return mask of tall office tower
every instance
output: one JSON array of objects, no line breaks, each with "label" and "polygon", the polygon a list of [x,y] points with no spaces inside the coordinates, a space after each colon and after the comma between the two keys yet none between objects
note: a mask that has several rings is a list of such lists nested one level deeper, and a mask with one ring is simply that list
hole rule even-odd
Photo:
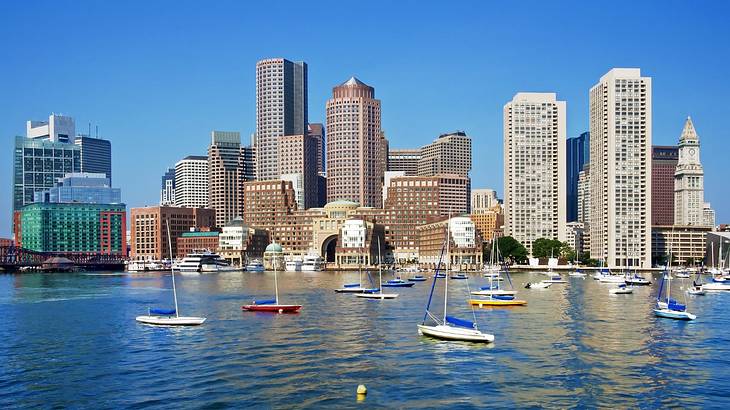
[{"label": "tall office tower", "polygon": [[462,131],[458,131],[452,133],[442,134],[433,142],[421,148],[421,156],[418,165],[418,176],[431,176],[439,174],[455,174],[468,177],[472,165],[471,138]]},{"label": "tall office tower", "polygon": [[165,174],[162,176],[161,181],[160,202],[160,206],[174,206],[175,200],[175,168],[168,168]]},{"label": "tall office tower", "polygon": [[256,107],[257,113],[256,134],[257,180],[278,179],[281,175],[279,163],[279,138],[285,135],[306,135],[308,121],[307,114],[308,110],[307,89],[307,65],[303,62],[292,62],[282,58],[260,60],[256,65]]},{"label": "tall office tower", "polygon": [[316,123],[312,124],[308,124],[308,129],[307,134],[315,138],[317,143],[317,171],[318,175],[325,176],[326,174],[326,137],[325,132],[324,125],[320,123]]},{"label": "tall office tower", "polygon": [[34,198],[34,202],[57,203],[103,204],[121,204],[121,189],[112,187],[109,180],[105,174],[101,173],[69,173],[55,183],[53,187],[46,191],[36,192]]},{"label": "tall office tower", "polygon": [[365,206],[378,207],[382,205],[382,162],[381,107],[380,100],[375,99],[375,89],[353,77],[347,81],[333,88],[333,97],[327,101],[326,106],[328,141],[327,146],[327,194],[328,202],[339,200],[350,200]]},{"label": "tall office tower", "polygon": [[242,148],[243,162],[243,166],[242,175],[244,181],[252,181],[256,179],[256,154],[254,146],[247,146]]},{"label": "tall office tower", "polygon": [[418,165],[421,158],[421,149],[389,149],[387,165],[387,171],[401,171],[405,172],[405,176],[418,176]]},{"label": "tall office tower", "polygon": [[81,159],[80,148],[72,143],[75,128],[73,118],[51,115],[48,122],[36,121],[27,121],[27,137],[17,136],[15,140],[14,155],[13,192],[13,211],[17,211],[23,206],[34,202],[34,193],[52,188],[57,180],[64,177],[68,173],[81,172]]},{"label": "tall office tower", "polygon": [[504,106],[504,176],[505,234],[513,237],[524,245],[528,251],[532,252],[533,241],[542,238],[565,240],[566,208],[565,204],[566,190],[565,166],[566,134],[566,102],[556,100],[556,93],[517,93],[512,100]]},{"label": "tall office tower", "polygon": [[484,188],[486,189],[475,189],[471,191],[471,214],[481,214],[492,210],[493,207],[499,205],[499,201],[495,190]]},{"label": "tall office tower", "polygon": [[175,206],[189,208],[207,208],[209,201],[209,193],[208,160],[207,156],[189,156],[179,161],[175,165]]},{"label": "tall office tower", "polygon": [[578,175],[577,210],[577,222],[585,224],[590,223],[590,167],[587,163]]},{"label": "tall office tower", "polygon": [[99,138],[93,138],[89,136],[81,135],[75,137],[74,144],[80,147],[81,157],[81,172],[88,173],[104,173],[111,183],[112,177],[111,141]]},{"label": "tall office tower", "polygon": [[704,174],[700,159],[700,147],[699,138],[689,116],[685,123],[679,142],[679,156],[674,177],[675,215],[675,225],[704,225],[703,217],[704,195]]},{"label": "tall office tower", "polygon": [[674,224],[675,202],[675,174],[677,163],[679,156],[679,149],[675,146],[652,146],[652,152],[651,175],[652,183],[652,197],[651,220],[651,225],[668,226]]},{"label": "tall office tower", "polygon": [[590,132],[585,132],[576,137],[567,139],[566,147],[567,167],[566,175],[567,179],[566,189],[567,193],[567,200],[566,207],[567,221],[578,221],[578,182],[579,174],[583,169],[585,165],[589,163],[590,153]]},{"label": "tall office tower", "polygon": [[75,123],[74,118],[60,115],[51,114],[48,121],[27,121],[26,128],[26,134],[27,138],[45,140],[51,142],[72,143],[75,135]]},{"label": "tall office tower", "polygon": [[712,227],[713,230],[716,225],[716,215],[714,209],[712,209],[710,203],[704,203],[703,208],[703,225],[707,227]]},{"label": "tall office tower", "polygon": [[216,211],[216,226],[221,227],[237,217],[241,217],[243,212],[243,194],[242,190],[243,178],[243,152],[240,142],[240,136],[239,132],[211,131],[211,143],[208,149],[208,206]]},{"label": "tall office tower", "polygon": [[[297,201],[298,209],[307,209],[318,205],[317,176],[318,178],[317,165],[317,153],[318,145],[316,136],[308,135],[288,135],[280,138],[279,143],[279,161],[280,165],[281,179],[291,180],[291,175],[300,175],[299,181],[292,180],[297,192]],[[283,175],[288,175],[288,178],[284,178]]]},{"label": "tall office tower", "polygon": [[607,266],[651,266],[651,173],[652,112],[651,77],[641,77],[640,69],[624,68],[614,68],[604,75],[590,90],[590,185],[591,189],[590,242],[590,258],[604,260]]}]

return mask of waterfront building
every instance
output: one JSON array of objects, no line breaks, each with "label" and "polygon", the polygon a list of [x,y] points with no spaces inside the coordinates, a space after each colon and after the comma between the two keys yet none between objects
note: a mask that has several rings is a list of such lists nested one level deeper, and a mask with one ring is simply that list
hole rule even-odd
[{"label": "waterfront building", "polygon": [[[447,232],[450,232],[450,258],[452,270],[459,271],[469,270],[474,271],[481,271],[482,265],[483,242],[472,221],[466,216],[447,218],[416,227],[419,237],[419,265],[426,269],[436,269],[440,258]],[[444,254],[441,268],[444,269],[447,265],[447,258]]]},{"label": "waterfront building", "polygon": [[54,252],[115,255],[125,257],[127,253],[126,233],[126,208],[124,204],[57,203],[46,202],[29,204],[16,211],[16,246],[40,252]]},{"label": "waterfront building", "polygon": [[441,174],[454,174],[468,177],[472,164],[472,156],[471,139],[463,130],[450,133],[442,134],[430,144],[423,146],[418,164],[418,176],[431,176]]},{"label": "waterfront building", "polygon": [[502,236],[502,228],[504,224],[504,213],[501,205],[498,203],[489,209],[477,212],[472,211],[470,218],[474,224],[477,231],[485,241],[491,241],[495,238]]},{"label": "waterfront building", "polygon": [[388,194],[390,183],[393,178],[406,176],[406,173],[403,171],[386,171],[384,174],[383,192],[382,196],[383,200],[383,206],[384,208],[387,201]]},{"label": "waterfront building", "polygon": [[279,159],[279,139],[285,135],[303,135],[307,134],[308,114],[307,64],[303,62],[294,62],[281,58],[259,60],[256,65],[256,132],[257,180],[264,180],[278,179],[281,175]]},{"label": "waterfront building", "polygon": [[108,179],[110,184],[112,183],[112,166],[111,141],[99,138],[93,138],[87,135],[80,135],[75,137],[74,144],[80,147],[81,172],[88,173],[104,173]]},{"label": "waterfront building", "polygon": [[652,200],[651,217],[652,225],[668,226],[674,224],[675,210],[675,173],[679,155],[679,149],[675,146],[652,146],[651,178],[652,188]]},{"label": "waterfront building", "polygon": [[175,203],[175,168],[168,168],[164,175],[162,176],[161,180],[160,203],[161,206],[173,206]]},{"label": "waterfront building", "polygon": [[698,226],[682,226],[674,225],[672,226],[652,226],[652,240],[651,245],[652,257],[652,261],[655,266],[662,266],[666,265],[670,251],[672,255],[672,265],[676,266],[699,265],[705,259],[707,235],[712,229],[708,227]]},{"label": "waterfront building", "polygon": [[704,174],[700,159],[700,148],[699,137],[689,116],[686,121],[679,140],[679,154],[674,177],[674,183],[675,203],[674,208],[675,214],[674,223],[678,225],[688,225],[703,226],[704,186]]},{"label": "waterfront building", "polygon": [[471,214],[478,214],[490,212],[494,207],[500,204],[500,203],[495,190],[483,188],[485,189],[475,189],[471,191]]},{"label": "waterfront building", "polygon": [[241,267],[245,265],[249,259],[262,258],[265,248],[270,242],[267,230],[253,228],[245,224],[242,218],[239,217],[231,221],[223,228],[219,236],[218,251],[219,255],[233,265]]},{"label": "waterfront building", "polygon": [[239,132],[211,131],[211,144],[208,149],[208,206],[216,211],[216,226],[223,226],[235,218],[242,215],[243,209],[243,195],[242,191],[243,177],[243,154],[240,143],[240,136]]},{"label": "waterfront building", "polygon": [[566,211],[567,222],[578,221],[578,186],[579,174],[589,162],[590,154],[590,132],[585,132],[576,137],[567,139],[566,144],[566,162],[567,166],[566,171],[566,190],[567,194]]},{"label": "waterfront building", "polygon": [[584,250],[584,245],[583,240],[585,229],[585,225],[580,222],[567,222],[566,225],[566,230],[565,243],[576,252],[576,256],[579,256]]},{"label": "waterfront building", "polygon": [[9,238],[0,238],[0,248],[14,246],[15,244],[14,240]]},{"label": "waterfront building", "polygon": [[210,230],[209,228],[199,230],[193,229],[186,232],[182,232],[176,239],[177,248],[176,253],[176,258],[183,258],[187,255],[195,251],[208,250],[212,252],[216,252],[219,244],[219,232]]},{"label": "waterfront building", "polygon": [[389,149],[387,164],[387,171],[394,172],[404,172],[406,176],[418,176],[418,167],[421,156],[421,149]]},{"label": "waterfront building", "polygon": [[[650,77],[642,77],[640,69],[624,68],[614,68],[604,75],[590,90],[590,193],[591,203],[590,222],[591,258],[604,260],[609,267],[622,266],[636,266],[649,267],[651,262],[651,215],[652,193],[650,169],[651,165],[652,121],[652,82]],[[626,256],[630,252],[634,256]]]},{"label": "waterfront building", "polygon": [[139,259],[160,260],[170,258],[168,243],[167,227],[169,223],[172,249],[172,255],[177,255],[177,237],[191,229],[211,228],[215,227],[215,210],[202,208],[155,206],[148,207],[132,208],[130,212],[131,224],[131,231],[130,242],[131,248],[130,255],[131,259]]},{"label": "waterfront building", "polygon": [[384,140],[381,130],[381,119],[380,100],[375,99],[375,89],[353,77],[347,81],[333,88],[333,97],[326,102],[328,142],[326,147],[327,173],[327,197],[329,202],[340,200],[354,201],[364,206],[379,207],[382,203],[382,183],[384,168],[382,161],[384,149],[382,145]]},{"label": "waterfront building", "polygon": [[504,181],[505,235],[511,236],[524,245],[528,252],[532,254],[532,244],[536,239],[543,238],[565,241],[566,205],[566,181],[565,172],[566,105],[564,101],[557,101],[555,93],[517,93],[512,100],[504,106]]},{"label": "waterfront building", "polygon": [[175,207],[198,208],[208,207],[209,203],[209,191],[208,160],[208,156],[187,156],[175,164]]},{"label": "waterfront building", "polygon": [[280,180],[290,182],[294,191],[294,196],[296,204],[296,209],[305,209],[304,204],[304,199],[305,193],[303,179],[302,174],[298,173],[292,174],[285,174],[281,175]]},{"label": "waterfront building", "polygon": [[703,205],[702,220],[702,226],[714,228],[716,223],[715,211],[711,207],[710,203],[705,202]]},{"label": "waterfront building", "polygon": [[81,172],[81,158],[80,147],[71,143],[75,130],[73,118],[55,115],[51,115],[48,122],[38,121],[27,121],[27,137],[17,136],[15,140],[13,166],[13,211],[19,210],[25,205],[33,203],[36,192],[43,191],[53,187],[57,180],[64,177],[68,173]]},{"label": "waterfront building", "polygon": [[326,138],[324,125],[320,123],[315,123],[313,124],[308,124],[307,131],[307,135],[313,137],[316,142],[316,154],[317,174],[321,176],[326,176]]},{"label": "waterfront building", "polygon": [[[292,181],[277,180],[255,181],[247,182],[243,184],[244,196],[244,208],[243,219],[245,224],[254,227],[266,229],[270,231],[275,226],[284,224],[285,217],[297,209],[296,200],[296,193]],[[281,242],[276,238],[272,238],[272,241]]]},{"label": "waterfront building", "polygon": [[728,229],[715,232],[707,232],[706,236],[705,253],[704,265],[708,267],[721,267],[726,268],[730,267],[730,226]]},{"label": "waterfront building", "polygon": [[[378,240],[382,246],[384,240],[382,226],[360,219],[349,219],[340,225],[339,245],[336,249],[336,263],[338,268],[349,269],[354,269],[363,266],[371,266],[385,262],[378,260]],[[385,252],[381,250],[381,258]]]},{"label": "waterfront building", "polygon": [[283,175],[289,175],[292,179],[291,175],[298,175],[298,179],[299,186],[295,185],[295,191],[297,191],[297,203],[299,209],[305,209],[318,206],[317,177],[317,137],[309,135],[286,135],[279,138],[279,158],[281,178],[284,179]]},{"label": "waterfront building", "polygon": [[67,203],[110,204],[117,204],[121,203],[121,189],[110,187],[110,180],[102,173],[70,173],[59,179],[53,187],[45,191],[37,192],[34,197],[34,202]]}]

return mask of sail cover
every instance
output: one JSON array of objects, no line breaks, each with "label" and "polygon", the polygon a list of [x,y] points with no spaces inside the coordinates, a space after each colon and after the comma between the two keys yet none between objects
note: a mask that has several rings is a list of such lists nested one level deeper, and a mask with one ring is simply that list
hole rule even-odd
[{"label": "sail cover", "polygon": [[446,316],[446,322],[453,324],[453,325],[472,329],[475,328],[475,324],[473,322],[465,320],[450,316]]},{"label": "sail cover", "polygon": [[164,315],[173,315],[176,313],[176,309],[149,309],[149,313],[151,314]]},{"label": "sail cover", "polygon": [[254,299],[253,304],[258,305],[271,304],[275,304],[277,300],[273,299],[267,299],[265,300],[255,300]]}]

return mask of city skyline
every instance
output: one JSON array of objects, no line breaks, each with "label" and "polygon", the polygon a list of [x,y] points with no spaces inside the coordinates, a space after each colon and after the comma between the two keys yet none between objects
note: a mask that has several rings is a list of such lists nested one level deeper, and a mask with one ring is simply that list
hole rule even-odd
[{"label": "city skyline", "polygon": [[[10,145],[15,135],[24,135],[25,121],[46,118],[52,111],[75,117],[78,131],[85,132],[87,122],[100,125],[99,135],[113,142],[113,176],[130,208],[159,202],[159,176],[184,156],[205,154],[211,129],[224,129],[241,132],[243,142],[255,129],[255,63],[262,59],[279,57],[307,63],[309,74],[309,122],[325,123],[325,102],[334,86],[353,74],[375,88],[382,103],[383,128],[392,148],[415,148],[429,143],[440,134],[460,129],[472,137],[475,162],[471,175],[473,188],[493,188],[502,196],[502,105],[517,92],[556,92],[567,104],[567,137],[573,137],[588,130],[588,91],[598,78],[613,67],[636,67],[653,79],[653,145],[675,145],[686,116],[691,116],[701,137],[705,174],[705,198],[717,211],[717,223],[725,223],[730,215],[730,196],[723,184],[722,155],[730,149],[727,134],[718,118],[724,118],[729,108],[719,100],[729,89],[725,82],[712,81],[722,75],[713,45],[702,40],[709,33],[721,39],[718,30],[728,31],[719,18],[725,5],[698,11],[680,3],[671,3],[663,10],[654,10],[648,5],[637,5],[637,22],[643,13],[655,12],[662,23],[652,28],[635,28],[649,42],[640,46],[610,45],[609,30],[574,40],[574,31],[589,24],[576,18],[590,15],[591,6],[574,3],[573,26],[561,29],[572,54],[557,54],[553,65],[544,62],[532,68],[521,65],[520,51],[536,45],[518,42],[506,31],[503,41],[490,37],[507,26],[503,21],[490,29],[478,27],[481,22],[467,11],[506,19],[518,11],[490,6],[458,6],[443,10],[426,7],[412,11],[419,17],[431,18],[443,12],[444,18],[459,12],[464,23],[452,33],[439,32],[437,36],[421,29],[392,45],[358,43],[368,52],[379,52],[385,59],[378,65],[364,63],[358,54],[346,49],[349,36],[316,46],[320,34],[306,33],[300,38],[261,38],[261,45],[240,41],[234,48],[235,67],[221,69],[186,61],[186,68],[162,60],[182,58],[169,53],[180,52],[188,44],[162,32],[169,27],[178,35],[182,32],[165,22],[154,28],[150,16],[163,11],[163,6],[153,5],[149,16],[140,16],[138,22],[152,33],[151,46],[140,45],[143,36],[118,28],[90,31],[103,25],[108,7],[92,5],[86,13],[93,18],[84,26],[74,26],[57,36],[74,44],[71,56],[91,56],[85,64],[78,64],[78,58],[57,61],[57,50],[44,41],[51,32],[40,23],[31,32],[19,24],[29,17],[44,19],[46,15],[33,15],[42,5],[21,9],[16,5],[0,5],[0,32],[17,39],[9,47],[10,56],[0,83],[8,98],[1,103],[0,141]],[[207,51],[208,42],[214,43],[216,38],[195,28],[182,39],[195,40],[187,56],[197,56],[231,47],[230,40],[241,40],[256,24],[246,30],[228,28],[215,34],[231,39]],[[10,237],[11,186],[7,183],[0,186],[0,237]],[[27,51],[45,45],[56,62],[50,70],[28,69],[30,65],[40,66],[38,58]],[[117,60],[109,50],[97,49],[101,40],[111,41],[129,61],[122,65],[128,72],[111,67]],[[686,33],[677,28],[685,19],[701,13],[705,26]],[[442,67],[443,62],[467,52],[474,54],[476,64]],[[6,152],[0,174],[8,182],[12,173],[12,156]],[[589,60],[591,39],[604,47],[606,53]],[[230,16],[216,15],[226,19],[248,19],[243,10],[231,5]],[[386,17],[385,23],[407,17],[405,7]],[[159,57],[147,54],[154,46],[172,48]],[[50,6],[55,17],[79,11]],[[192,20],[191,12],[183,6],[170,12]],[[314,7],[306,13],[330,16],[331,9]],[[402,30],[386,26],[377,38]],[[499,64],[490,63],[483,55],[489,52]],[[434,46],[443,58],[433,59]],[[547,52],[537,49],[535,59]],[[114,78],[97,74],[110,71]],[[226,93],[236,94],[235,98],[219,96]]]}]

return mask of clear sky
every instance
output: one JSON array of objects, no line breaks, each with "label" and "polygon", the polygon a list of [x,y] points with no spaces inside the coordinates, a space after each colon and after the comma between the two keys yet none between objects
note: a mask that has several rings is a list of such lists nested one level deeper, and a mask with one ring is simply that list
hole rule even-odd
[{"label": "clear sky", "polygon": [[706,198],[717,211],[718,222],[730,222],[730,189],[727,182],[730,136],[726,122],[730,116],[730,23],[730,1],[621,1],[603,2],[489,1],[433,2],[418,1],[316,2],[175,1],[0,1],[0,206],[0,236],[10,235],[13,135],[24,135],[26,119],[45,120],[52,111],[75,117],[78,132],[87,132],[89,122],[99,126],[100,135],[112,141],[114,182],[129,207],[157,204],[162,172],[185,155],[206,153],[211,129],[240,131],[244,140],[255,130],[255,62],[272,56],[305,61],[309,64],[309,122],[324,122],[324,106],[333,86],[354,75],[375,88],[382,103],[382,123],[392,148],[420,147],[445,131],[464,130],[473,138],[473,187],[492,187],[502,193],[502,107],[517,92],[554,92],[568,104],[568,137],[588,129],[588,91],[611,67],[638,67],[653,80],[653,144],[676,144],[686,116],[691,115],[701,139]]}]

